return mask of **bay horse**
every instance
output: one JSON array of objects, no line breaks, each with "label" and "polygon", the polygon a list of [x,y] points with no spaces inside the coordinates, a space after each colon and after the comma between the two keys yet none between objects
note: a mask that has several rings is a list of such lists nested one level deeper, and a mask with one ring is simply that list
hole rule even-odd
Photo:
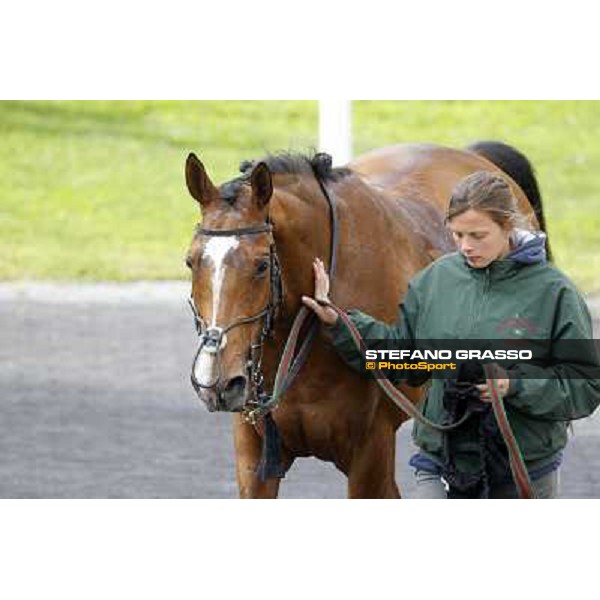
[{"label": "bay horse", "polygon": [[[210,411],[233,412],[237,483],[241,498],[276,498],[281,478],[262,479],[257,473],[265,434],[264,420],[254,424],[243,417],[255,400],[256,388],[271,390],[281,352],[304,295],[314,294],[313,259],[320,256],[328,267],[331,263],[332,209],[337,220],[335,256],[338,271],[331,284],[330,297],[341,309],[357,308],[389,323],[394,321],[411,277],[438,257],[456,249],[443,219],[455,183],[476,170],[502,172],[511,186],[523,215],[536,227],[544,217],[532,167],[520,152],[500,142],[482,142],[464,150],[428,144],[395,145],[366,153],[342,168],[332,168],[328,155],[277,154],[241,164],[241,175],[217,187],[213,184],[200,160],[192,153],[186,159],[185,174],[188,191],[200,205],[201,224],[196,227],[186,261],[192,273],[191,304],[195,314],[201,341],[192,366],[192,380],[198,396]],[[323,329],[319,330],[298,376],[270,417],[278,430],[284,472],[297,457],[313,456],[332,463],[347,476],[349,498],[400,498],[395,478],[396,431],[406,417],[383,397],[375,382],[350,370],[334,352]],[[422,399],[423,388],[400,387],[416,403]],[[335,198],[336,207],[328,205],[329,194]],[[535,190],[528,199],[522,189]]]}]

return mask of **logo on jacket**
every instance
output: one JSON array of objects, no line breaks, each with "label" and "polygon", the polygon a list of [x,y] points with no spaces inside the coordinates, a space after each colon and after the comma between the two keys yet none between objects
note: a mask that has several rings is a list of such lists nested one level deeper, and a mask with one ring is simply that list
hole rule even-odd
[{"label": "logo on jacket", "polygon": [[522,317],[517,313],[515,316],[504,320],[496,327],[497,332],[506,338],[526,338],[531,336],[538,330],[538,326],[530,320]]}]

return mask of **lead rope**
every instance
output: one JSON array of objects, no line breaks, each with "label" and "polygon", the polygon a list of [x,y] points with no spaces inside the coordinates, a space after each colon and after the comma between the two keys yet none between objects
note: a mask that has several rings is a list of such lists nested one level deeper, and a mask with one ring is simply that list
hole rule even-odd
[{"label": "lead rope", "polygon": [[278,406],[281,396],[291,383],[291,368],[295,351],[298,341],[300,332],[304,323],[310,316],[311,311],[306,307],[302,305],[293,323],[290,333],[288,337],[279,363],[271,396],[263,403],[247,412],[246,416],[246,420],[255,425],[259,419]]},{"label": "lead rope", "polygon": [[[292,359],[300,330],[310,311],[307,307],[303,306],[297,316],[294,322],[283,352],[276,376],[272,395],[269,401],[253,410],[250,414],[250,418],[257,419],[267,412],[276,408],[279,403],[282,394],[288,386],[289,365]],[[386,378],[383,376],[375,379],[390,401],[399,409],[422,423],[439,431],[449,431],[462,425],[470,416],[468,412],[457,422],[447,425],[441,425],[427,419],[411,401]],[[329,302],[327,305],[335,311],[348,329],[357,348],[364,355],[365,347],[364,342],[357,328],[344,311]]]},{"label": "lead rope", "polygon": [[496,382],[496,375],[493,364],[485,364],[484,368],[486,375],[486,379],[492,382],[491,388],[492,408],[497,422],[508,450],[510,466],[514,481],[520,498],[525,499],[535,499],[535,495],[524,460],[521,453],[506,414],[502,398]]},{"label": "lead rope", "polygon": [[[497,385],[493,366],[488,364],[484,366],[487,379],[491,381],[492,408],[501,433],[508,449],[512,474],[520,497],[524,499],[533,499],[535,496],[523,458],[509,423]],[[290,367],[302,325],[309,315],[309,309],[303,306],[296,317],[282,355],[275,379],[272,396],[267,402],[249,413],[248,418],[254,422],[268,412],[277,408],[283,392],[289,385],[288,379]],[[414,404],[383,375],[374,379],[386,396],[397,408],[421,423],[438,431],[450,431],[462,425],[470,416],[469,411],[458,421],[448,425],[442,425],[427,419]],[[320,304],[326,305],[333,309],[347,328],[356,347],[364,357],[365,344],[359,331],[345,312],[330,302],[321,301]]]},{"label": "lead rope", "polygon": [[[307,330],[303,342],[294,360],[282,380],[279,394],[283,394],[290,386],[305,362],[307,355],[311,348],[313,340],[318,329],[318,325],[316,317],[314,313],[303,306],[296,318],[300,322],[296,336],[298,336],[304,323],[308,321]],[[335,194],[329,190],[313,167],[313,173],[322,193],[326,199],[329,207],[330,227],[331,234],[330,241],[330,256],[329,273],[330,285],[334,282],[337,266],[337,252],[339,232],[337,209],[337,200]],[[331,165],[332,158],[325,153],[317,154]],[[292,352],[294,352],[297,344],[294,340]],[[302,314],[303,309],[307,314]]]}]

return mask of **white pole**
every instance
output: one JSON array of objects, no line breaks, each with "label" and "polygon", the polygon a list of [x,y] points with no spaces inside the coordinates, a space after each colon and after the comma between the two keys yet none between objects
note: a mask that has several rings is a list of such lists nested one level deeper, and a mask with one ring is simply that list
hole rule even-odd
[{"label": "white pole", "polygon": [[319,150],[331,154],[334,166],[344,165],[352,159],[352,113],[350,100],[319,100]]}]

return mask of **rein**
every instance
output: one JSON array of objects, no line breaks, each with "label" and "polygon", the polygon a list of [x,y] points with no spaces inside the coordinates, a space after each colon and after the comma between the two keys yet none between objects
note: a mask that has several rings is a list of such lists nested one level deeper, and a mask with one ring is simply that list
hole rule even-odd
[{"label": "rein", "polygon": [[[271,395],[266,394],[256,395],[254,401],[249,403],[245,410],[244,419],[255,426],[258,420],[268,414],[279,402],[279,398],[291,385],[305,362],[319,327],[318,319],[314,312],[302,305],[294,321],[276,372],[276,378]],[[316,179],[329,207],[331,237],[330,238],[330,282],[333,282],[336,270],[337,258],[337,251],[339,232],[336,197],[324,184],[320,177],[314,173]],[[296,353],[296,349],[301,332],[307,328],[302,344]],[[280,373],[285,373],[285,377],[280,377]],[[287,354],[285,349],[291,349]]]},{"label": "rein", "polygon": [[[508,450],[512,474],[520,497],[524,499],[531,499],[535,496],[524,461],[506,415],[501,395],[496,383],[493,365],[488,364],[484,366],[487,379],[492,381],[491,392],[491,404],[498,426]],[[284,350],[275,380],[275,384],[271,398],[267,403],[253,411],[252,419],[257,419],[265,413],[276,408],[284,391],[288,387],[289,367],[302,325],[306,317],[300,313],[294,323]],[[457,422],[446,425],[436,423],[425,417],[413,403],[384,376],[375,378],[376,382],[394,406],[419,422],[438,431],[445,432],[455,429],[464,423],[471,416],[468,412]],[[329,302],[321,300],[320,304],[329,306],[337,313],[342,322],[348,329],[355,345],[364,356],[365,345],[360,333],[354,324],[343,310]]]},{"label": "rein", "polygon": [[498,425],[509,453],[509,459],[512,475],[520,497],[524,499],[535,499],[535,494],[522,456],[515,437],[507,417],[501,395],[499,391],[495,377],[494,368],[492,364],[485,364],[484,369],[486,374],[486,378],[492,382],[491,388],[492,408]]}]

